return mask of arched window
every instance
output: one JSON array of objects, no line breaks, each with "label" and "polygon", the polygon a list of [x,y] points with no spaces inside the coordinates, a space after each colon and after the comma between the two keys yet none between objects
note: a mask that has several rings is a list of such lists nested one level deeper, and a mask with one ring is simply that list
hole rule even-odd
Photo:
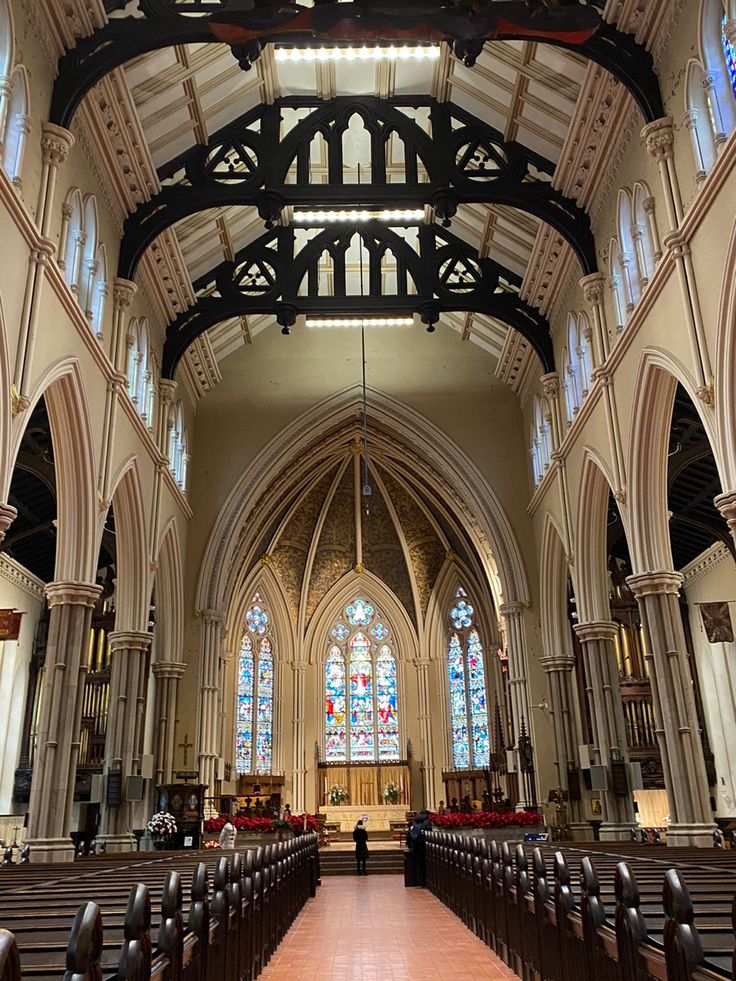
[{"label": "arched window", "polygon": [[344,609],[342,618],[332,627],[325,668],[325,761],[330,762],[363,762],[394,761],[401,759],[401,745],[398,715],[398,675],[396,659],[392,646],[392,632],[386,621],[367,600],[358,597]]},{"label": "arched window", "polygon": [[178,402],[173,409],[172,424],[169,434],[169,444],[168,453],[170,470],[182,491],[186,491],[188,465],[187,436],[185,428],[182,404]]},{"label": "arched window", "polygon": [[105,247],[99,243],[97,207],[94,195],[88,195],[83,199],[79,189],[71,189],[64,203],[58,263],[72,292],[96,336],[101,340],[108,287],[107,282],[107,263]]},{"label": "arched window", "polygon": [[246,625],[239,656],[236,724],[236,769],[238,773],[267,774],[271,772],[273,751],[274,654],[270,616],[263,604],[260,595],[256,593],[246,614]]},{"label": "arched window", "polygon": [[641,282],[642,286],[646,286],[654,273],[661,254],[658,241],[655,241],[656,229],[656,223],[654,213],[654,202],[647,186],[641,182],[637,182],[634,187],[633,198],[634,243]]},{"label": "arched window", "polygon": [[586,328],[589,328],[589,322],[586,313],[580,313],[577,318],[577,350],[581,388],[581,395],[583,400],[587,396],[592,384],[592,362],[589,338],[592,335],[588,329],[586,337]]},{"label": "arched window", "polygon": [[549,465],[551,452],[551,446],[549,434],[549,429],[542,401],[538,395],[535,399],[534,412],[534,423],[532,445],[532,460],[535,477],[535,483],[540,483]]},{"label": "arched window", "polygon": [[627,320],[627,312],[622,283],[621,263],[621,251],[617,240],[612,238],[609,250],[609,283],[613,297],[617,328],[620,332],[625,325]]},{"label": "arched window", "polygon": [[26,139],[30,129],[28,82],[25,67],[17,66],[13,73],[11,81],[11,90],[3,135],[3,168],[10,179],[19,190],[22,186],[21,172]]},{"label": "arched window", "polygon": [[484,652],[474,616],[475,611],[462,587],[458,587],[449,613],[450,629],[447,645],[447,659],[453,765],[455,769],[480,769],[490,766],[490,734]]},{"label": "arched window", "polygon": [[631,312],[639,301],[641,294],[641,284],[633,237],[633,208],[631,196],[628,190],[620,189],[618,200],[618,241],[620,248],[619,261],[627,312]]},{"label": "arched window", "polygon": [[731,87],[732,94],[736,97],[736,49],[727,32],[728,18],[724,13],[721,24],[721,40],[725,65],[729,82]]}]

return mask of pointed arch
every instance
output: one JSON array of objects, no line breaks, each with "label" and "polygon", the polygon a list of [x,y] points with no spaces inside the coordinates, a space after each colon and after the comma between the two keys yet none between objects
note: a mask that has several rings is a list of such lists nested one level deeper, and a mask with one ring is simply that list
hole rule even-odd
[{"label": "pointed arch", "polygon": [[733,424],[733,407],[736,403],[736,223],[734,223],[727,251],[721,289],[716,338],[715,387],[716,444],[723,454],[723,472],[722,476],[724,491],[736,490],[736,428]]},{"label": "pointed arch", "polygon": [[724,471],[719,447],[716,441],[712,416],[705,408],[697,395],[697,386],[685,367],[668,352],[658,348],[650,348],[641,353],[631,413],[632,423],[629,453],[629,472],[631,532],[630,542],[632,562],[636,573],[674,569],[669,534],[667,468],[670,427],[677,383],[681,384],[690,398],[702,422],[713,453],[722,487],[724,483]]},{"label": "pointed arch", "polygon": [[541,592],[541,618],[543,647],[546,657],[565,655],[569,653],[568,597],[568,581],[569,569],[567,557],[570,552],[570,548],[565,546],[563,533],[550,512],[545,514],[542,541],[540,572]]},{"label": "pointed arch", "polygon": [[601,459],[591,448],[586,447],[579,485],[578,514],[575,538],[576,544],[575,561],[573,576],[578,611],[581,623],[610,619],[607,561],[607,519],[609,498],[614,486],[611,473]]},{"label": "pointed arch", "polygon": [[183,577],[181,544],[175,520],[173,517],[166,526],[157,550],[156,597],[156,661],[179,662],[182,654],[184,633],[183,614]]},{"label": "pointed arch", "polygon": [[10,76],[15,58],[15,51],[14,28],[12,13],[8,0],[0,0],[0,75]]},{"label": "pointed arch", "polygon": [[117,551],[116,560],[117,583],[116,588],[116,630],[144,631],[148,629],[148,617],[151,594],[151,589],[145,507],[138,459],[134,456],[124,464],[113,483],[112,501],[114,509]]},{"label": "pointed arch", "polygon": [[3,154],[2,165],[9,179],[20,189],[22,185],[22,169],[26,138],[30,128],[29,106],[30,100],[27,69],[21,65],[14,69],[11,80],[11,89],[3,135]]},{"label": "pointed arch", "polygon": [[[26,422],[41,396],[46,400],[53,445],[57,485],[58,525],[55,579],[61,581],[94,582],[98,552],[95,465],[95,447],[81,367],[76,359],[65,359],[48,367],[30,395],[28,409],[14,421],[11,438],[11,460],[15,463]],[[5,500],[13,468],[11,464],[6,475]]]}]

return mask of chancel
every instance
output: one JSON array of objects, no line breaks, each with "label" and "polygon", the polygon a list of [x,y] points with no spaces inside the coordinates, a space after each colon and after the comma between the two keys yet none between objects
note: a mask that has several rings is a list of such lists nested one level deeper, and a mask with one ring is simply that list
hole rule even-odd
[{"label": "chancel", "polygon": [[733,972],[731,849],[736,839],[736,0],[415,0],[402,4],[322,0],[0,0],[0,885],[0,977],[159,977],[207,981],[383,975],[523,978],[528,981],[730,978]]}]

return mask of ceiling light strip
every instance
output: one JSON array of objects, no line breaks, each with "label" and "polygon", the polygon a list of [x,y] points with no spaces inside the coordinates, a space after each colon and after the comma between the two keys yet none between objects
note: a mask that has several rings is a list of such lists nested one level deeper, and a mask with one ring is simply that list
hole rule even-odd
[{"label": "ceiling light strip", "polygon": [[425,45],[421,46],[401,45],[377,46],[347,47],[293,48],[279,47],[275,49],[275,61],[282,62],[370,61],[397,60],[439,60],[441,49],[439,45]]},{"label": "ceiling light strip", "polygon": [[298,211],[293,212],[295,222],[321,224],[337,222],[366,222],[370,220],[379,220],[385,222],[414,222],[423,221],[425,217],[425,209],[385,209],[380,211],[361,209],[362,210]]},{"label": "ceiling light strip", "polygon": [[414,325],[414,319],[410,316],[403,317],[368,317],[340,318],[336,317],[330,318],[306,318],[306,328],[321,328],[332,327],[339,328],[350,327],[409,327]]}]

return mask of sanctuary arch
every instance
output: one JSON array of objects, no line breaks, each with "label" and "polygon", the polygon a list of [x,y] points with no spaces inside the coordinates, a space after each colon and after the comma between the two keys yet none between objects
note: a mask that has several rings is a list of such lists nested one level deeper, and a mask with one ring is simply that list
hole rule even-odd
[{"label": "sanctuary arch", "polygon": [[[295,810],[324,808],[331,784],[343,782],[356,806],[382,806],[388,782],[398,786],[398,809],[435,804],[444,795],[442,773],[454,770],[452,730],[465,727],[467,741],[491,746],[500,772],[498,793],[522,803],[512,774],[506,780],[506,749],[514,750],[522,725],[533,733],[527,690],[527,655],[522,612],[526,587],[520,555],[507,522],[490,488],[459,449],[417,414],[377,392],[370,392],[367,453],[353,390],[323,404],[283,432],[263,452],[234,489],[217,522],[205,556],[199,588],[203,625],[200,673],[205,701],[200,720],[200,778],[214,786],[217,748],[227,757],[235,743],[239,709],[249,721],[255,739],[256,688],[242,685],[242,665],[256,674],[259,636],[248,629],[254,608],[265,612],[273,642],[273,772],[283,774],[285,797]],[[454,625],[455,640],[479,668],[468,691],[464,720],[451,717],[450,612],[464,595],[474,618]],[[217,730],[218,707],[207,708],[208,693],[221,700],[222,730]],[[472,708],[477,702],[487,714],[485,736]],[[235,777],[217,783],[222,793],[235,792]],[[477,758],[477,769],[491,766],[487,750]],[[254,700],[243,711],[243,691]],[[246,757],[255,773],[255,756]]]}]

